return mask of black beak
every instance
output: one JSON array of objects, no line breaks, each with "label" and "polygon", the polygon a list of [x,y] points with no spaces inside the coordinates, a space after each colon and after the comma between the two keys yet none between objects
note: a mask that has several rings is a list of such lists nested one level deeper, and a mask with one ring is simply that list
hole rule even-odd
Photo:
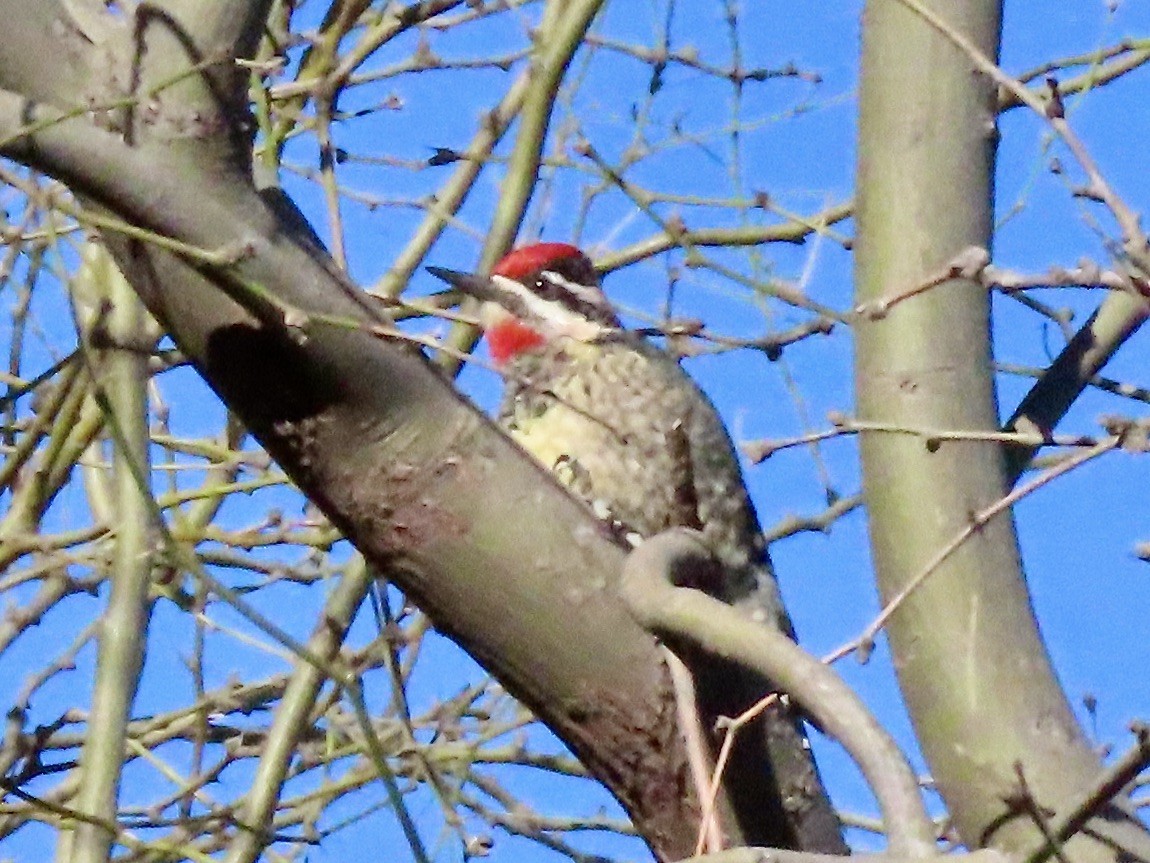
[{"label": "black beak", "polygon": [[425,269],[433,275],[465,294],[480,300],[491,300],[494,293],[489,279],[485,277],[435,266],[429,266]]}]

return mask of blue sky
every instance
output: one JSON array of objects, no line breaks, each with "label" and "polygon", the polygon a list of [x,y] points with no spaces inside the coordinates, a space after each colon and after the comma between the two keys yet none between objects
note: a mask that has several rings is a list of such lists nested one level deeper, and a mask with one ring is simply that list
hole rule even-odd
[{"label": "blue sky", "polygon": [[[650,67],[605,48],[578,55],[552,129],[570,142],[577,130],[611,163],[639,144],[647,151],[627,176],[647,189],[682,196],[744,198],[766,191],[780,208],[805,214],[851,198],[859,2],[757,2],[739,8],[738,40],[744,67],[780,69],[790,63],[822,80],[784,79],[748,83],[737,101],[730,83],[672,63],[656,96],[647,98]],[[1120,453],[1089,465],[1021,503],[1016,513],[1035,608],[1068,695],[1076,705],[1087,692],[1099,698],[1095,730],[1099,745],[1123,749],[1125,726],[1150,708],[1143,670],[1150,665],[1150,642],[1139,619],[1150,604],[1150,582],[1132,547],[1150,536],[1142,494],[1148,478],[1146,460]],[[521,67],[512,71],[430,72],[393,78],[351,90],[340,107],[363,110],[396,96],[399,107],[345,120],[334,126],[335,143],[353,157],[337,168],[341,184],[372,207],[348,197],[342,205],[351,274],[366,285],[382,276],[423,212],[410,204],[435,189],[452,168],[415,171],[378,163],[380,159],[424,160],[437,145],[463,149],[479,121]],[[751,351],[690,360],[686,367],[706,386],[738,440],[785,437],[824,428],[828,411],[851,412],[851,334],[840,326],[833,335],[796,344],[776,364]],[[1114,235],[1105,213],[1072,197],[1065,181],[1045,170],[1051,154],[1071,163],[1038,119],[1018,109],[1002,118],[994,263],[1030,272],[1086,258],[1107,261],[1095,222]],[[785,596],[804,645],[820,654],[855,636],[877,611],[862,512],[839,520],[829,536],[808,533],[772,548]],[[1001,65],[1012,73],[1150,33],[1150,3],[1058,0],[1041,4],[1007,3]],[[1150,139],[1149,72],[1141,70],[1099,92],[1068,100],[1070,120],[1118,192],[1139,212],[1150,198],[1145,142]],[[548,150],[573,162],[548,171],[522,236],[579,241],[595,255],[618,249],[653,233],[653,225],[616,191],[603,192],[582,212],[583,192],[598,179],[567,147]],[[746,474],[765,528],[789,514],[819,513],[829,492],[851,495],[859,488],[856,446],[848,439],[780,453]],[[843,311],[851,307],[851,257],[831,239],[712,255],[746,275],[799,283],[812,298]],[[747,336],[787,328],[808,316],[704,270],[680,270],[674,313],[701,316],[719,333]],[[172,683],[192,633],[186,621],[161,609],[152,627],[153,647],[140,710],[157,710],[186,698],[186,682]],[[1000,361],[1042,366],[1061,345],[1058,331],[1011,299],[995,298],[995,350]],[[669,43],[719,67],[732,63],[731,37],[718,2],[676,3]],[[428,262],[464,270],[473,265],[498,192],[499,168],[488,169],[456,225],[435,248]],[[428,45],[444,58],[470,59],[522,49],[524,22],[536,19],[532,8],[454,33],[427,33]],[[636,323],[658,313],[666,298],[668,268],[682,263],[673,253],[609,276],[605,287]],[[0,689],[10,698],[23,669],[70,637],[98,610],[98,600],[83,597],[0,661]],[[840,662],[840,671],[911,752],[913,743],[882,644],[868,665]],[[549,813],[613,807],[605,793],[522,768],[495,774]],[[188,436],[214,433],[223,412],[188,370],[163,378],[175,432]],[[612,3],[595,29],[599,38],[655,47],[667,18],[665,2]],[[457,693],[475,673],[473,664],[444,642],[429,646],[411,697],[420,706]],[[315,863],[362,852],[366,836],[389,857],[399,849],[387,815],[377,814],[306,854]],[[852,767],[832,743],[815,742],[835,802],[851,812],[873,814],[874,803]],[[657,205],[663,217],[679,215],[692,227],[737,225],[775,219],[754,209],[681,202]],[[267,604],[283,625],[300,634],[309,630],[320,601],[316,590],[286,588]],[[1088,392],[1062,428],[1092,434],[1102,413],[1144,416],[1145,405]],[[258,675],[279,664],[241,643],[220,639],[213,658],[215,675]],[[269,505],[298,516],[301,502],[280,490],[229,502],[226,522],[251,525]],[[35,708],[48,718],[88,681],[93,657],[89,649],[78,656],[78,670],[36,699]],[[316,184],[285,171],[285,184],[326,238],[324,203]],[[1146,386],[1146,347],[1136,338],[1106,371],[1109,376]],[[552,852],[496,833],[495,860],[555,860]],[[499,385],[491,373],[472,367],[460,379],[481,405],[493,405]],[[1043,301],[1077,310],[1079,322],[1100,299],[1092,292],[1046,291]],[[579,847],[636,859],[645,854],[636,843],[582,836]],[[52,515],[56,526],[84,515],[82,492],[71,488]],[[310,170],[316,163],[314,140],[306,135],[287,149],[287,162]],[[385,69],[415,48],[412,35],[370,60],[365,70]],[[1003,375],[999,400],[1005,416],[1025,391],[1027,382]],[[48,324],[60,302],[38,297],[44,350],[61,336]],[[23,834],[0,854],[38,860]],[[434,802],[419,796],[413,806],[429,825],[437,821]],[[436,848],[436,859],[459,860],[459,850],[447,839]],[[419,273],[411,285],[416,292],[439,289],[430,275]],[[373,700],[387,698],[383,678],[367,682]],[[365,617],[357,624],[356,641],[369,639],[373,624]],[[866,834],[854,833],[859,848],[875,847]]]},{"label": "blue sky", "polygon": [[[823,81],[780,79],[747,86],[736,102],[730,84],[672,65],[656,98],[645,100],[649,68],[603,51],[576,59],[571,71],[580,86],[563,99],[552,130],[570,131],[572,105],[580,132],[610,161],[641,140],[649,153],[627,176],[650,190],[686,195],[738,197],[765,190],[785,209],[806,213],[851,197],[859,3],[741,3],[738,34],[745,67],[783,68],[789,62]],[[1099,698],[1096,726],[1099,744],[1122,747],[1126,723],[1147,710],[1147,691],[1136,670],[1150,662],[1150,645],[1130,611],[1150,603],[1150,582],[1131,548],[1147,534],[1143,507],[1132,506],[1146,480],[1145,460],[1121,454],[1093,464],[1019,505],[1019,529],[1037,613],[1069,696],[1076,704],[1087,692]],[[1107,261],[1092,219],[1113,233],[1105,214],[1072,198],[1064,181],[1045,170],[1052,154],[1071,164],[1039,119],[1017,109],[1003,118],[996,207],[1003,222],[995,240],[995,263],[1033,273],[1086,258]],[[851,411],[850,335],[841,328],[832,337],[798,344],[777,364],[753,354],[698,359],[687,364],[729,419],[736,440],[783,437],[825,427],[828,410]],[[858,511],[837,523],[831,536],[805,535],[772,549],[789,606],[805,645],[820,654],[855,635],[877,610],[868,564],[864,516]],[[1121,2],[1111,14],[1100,1],[1006,5],[1002,58],[1004,69],[1017,74],[1058,57],[1088,53],[1150,28],[1150,11],[1143,2]],[[1071,121],[1119,192],[1137,210],[1150,198],[1143,148],[1150,116],[1144,109],[1148,73],[1141,71],[1101,92],[1068,100]],[[850,495],[859,485],[855,444],[847,439],[820,447],[821,470],[809,451],[795,448],[747,471],[765,527],[790,513],[818,513],[829,488]],[[463,146],[476,112],[492,101],[467,90],[471,111],[427,97],[438,81],[431,76],[396,90],[411,104],[407,117],[371,117],[386,146],[367,129],[341,129],[351,147],[417,158],[430,146]],[[770,275],[802,284],[813,298],[842,310],[851,306],[850,256],[831,241],[770,248],[757,259],[741,251],[715,257],[747,274]],[[750,298],[745,290],[707,272],[685,271],[676,296],[676,313],[703,317],[721,333],[748,335],[792,325],[806,317],[791,308]],[[1042,366],[1060,346],[1060,333],[1012,300],[995,298],[996,350],[1000,361]],[[545,195],[526,220],[525,236],[572,240],[582,188],[596,179],[576,160],[575,167],[545,178]],[[598,196],[575,238],[595,253],[617,249],[651,234],[653,226],[616,192]],[[717,3],[676,4],[671,43],[719,66],[731,63],[730,37]],[[882,648],[866,667],[842,662],[841,671],[891,729],[914,748],[886,656]],[[655,314],[665,297],[667,258],[641,264],[606,279],[607,292],[628,309]],[[662,35],[664,3],[611,5],[596,29],[603,36],[655,46]],[[352,269],[370,281],[389,261],[380,233],[395,234],[395,212],[358,213],[348,206],[348,218],[362,218],[365,229],[348,231],[364,249],[351,254]],[[873,812],[869,794],[833,744],[818,748],[835,799],[852,812]],[[1139,416],[1140,406],[1090,392],[1063,425],[1067,431],[1097,432],[1096,417],[1107,411]],[[762,218],[757,213],[683,204],[659,209],[664,218],[677,213],[690,225],[731,225]],[[474,262],[479,242],[461,231],[448,235],[432,255],[435,263],[465,268]],[[1121,380],[1144,383],[1145,349],[1135,340],[1107,372]],[[472,228],[486,224],[497,189],[492,178],[479,187],[462,218]],[[1076,309],[1080,322],[1099,299],[1097,292],[1046,291],[1044,302]],[[475,57],[507,34],[472,41],[432,41],[445,56]],[[1029,384],[1003,375],[1000,400],[1005,417]],[[490,375],[474,370],[463,379],[484,404],[492,403]],[[634,116],[642,117],[642,137],[636,136]]]}]

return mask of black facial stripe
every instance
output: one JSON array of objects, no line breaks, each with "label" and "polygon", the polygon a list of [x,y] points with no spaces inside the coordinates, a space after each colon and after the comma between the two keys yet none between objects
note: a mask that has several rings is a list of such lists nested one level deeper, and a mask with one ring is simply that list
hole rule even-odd
[{"label": "black facial stripe", "polygon": [[[549,271],[543,271],[537,277],[533,285],[534,292],[544,300],[560,303],[588,320],[610,327],[618,326],[617,316],[606,299],[597,289],[597,281],[573,283],[589,286],[589,294],[585,295],[573,292],[568,286],[557,280],[549,277]],[[570,279],[568,275],[554,268],[557,275]],[[594,295],[590,294],[593,289]]]},{"label": "black facial stripe", "polygon": [[561,301],[568,305],[572,305],[576,298],[560,283],[548,277],[547,272],[541,272],[536,278],[532,289],[539,297],[550,302]]},{"label": "black facial stripe", "polygon": [[576,284],[592,286],[598,286],[599,282],[598,275],[589,259],[582,255],[574,255],[552,261],[546,266],[547,270],[551,271]]}]

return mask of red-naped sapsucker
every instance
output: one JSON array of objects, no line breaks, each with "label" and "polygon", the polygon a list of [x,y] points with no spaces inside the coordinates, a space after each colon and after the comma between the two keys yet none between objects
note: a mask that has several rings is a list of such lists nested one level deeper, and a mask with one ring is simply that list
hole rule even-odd
[{"label": "red-naped sapsucker", "polygon": [[[706,589],[726,602],[744,608],[758,621],[792,635],[755,512],[747,494],[735,449],[712,403],[672,356],[638,333],[623,330],[589,258],[573,245],[549,242],[523,246],[504,257],[487,277],[432,267],[431,272],[481,301],[481,321],[493,361],[505,371],[506,385],[499,421],[510,435],[597,513],[636,540],[679,525],[698,528],[723,569],[722,583]],[[810,837],[838,835],[826,819],[835,819],[822,789],[798,718],[778,702],[750,727],[741,731],[728,770],[738,774],[729,785],[752,799],[733,802],[737,811],[756,813],[740,825],[745,842],[845,853],[842,845],[812,846]],[[701,723],[709,732],[720,716],[735,716],[770,691],[769,683],[717,660],[698,657],[691,662]],[[722,736],[710,733],[712,750]]]}]

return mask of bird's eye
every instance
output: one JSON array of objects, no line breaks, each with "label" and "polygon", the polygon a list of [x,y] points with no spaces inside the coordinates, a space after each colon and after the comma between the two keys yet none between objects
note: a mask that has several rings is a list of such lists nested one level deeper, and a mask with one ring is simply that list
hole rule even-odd
[{"label": "bird's eye", "polygon": [[554,300],[559,298],[560,294],[560,288],[550,279],[545,276],[539,276],[536,280],[534,287],[534,291],[540,298],[547,300]]}]

